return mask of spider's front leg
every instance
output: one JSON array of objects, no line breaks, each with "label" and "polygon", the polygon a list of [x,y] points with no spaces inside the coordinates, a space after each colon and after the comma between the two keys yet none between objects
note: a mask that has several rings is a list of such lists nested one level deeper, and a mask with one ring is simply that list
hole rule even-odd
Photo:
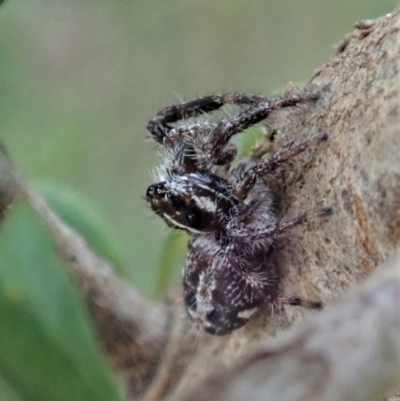
[{"label": "spider's front leg", "polygon": [[266,98],[255,105],[231,117],[222,120],[212,131],[209,140],[203,145],[203,152],[207,154],[210,160],[219,165],[219,161],[223,157],[223,149],[233,135],[242,132],[248,128],[262,121],[268,117],[271,112],[283,108],[295,106],[300,103],[317,100],[319,97],[319,93],[304,92],[296,95],[292,95],[280,98],[276,98],[270,99]]},{"label": "spider's front leg", "polygon": [[192,101],[167,107],[159,111],[148,123],[147,128],[157,142],[163,144],[164,139],[173,128],[170,124],[175,122],[215,111],[227,104],[248,105],[252,105],[268,100],[264,97],[255,95],[231,93],[232,94],[216,95],[206,96]]}]

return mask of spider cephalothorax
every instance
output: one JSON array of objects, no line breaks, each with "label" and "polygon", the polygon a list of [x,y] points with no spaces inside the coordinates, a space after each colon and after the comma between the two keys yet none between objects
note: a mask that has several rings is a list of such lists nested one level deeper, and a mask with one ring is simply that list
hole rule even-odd
[{"label": "spider cephalothorax", "polygon": [[[296,226],[305,223],[310,217],[328,215],[331,210],[326,208],[303,214],[291,220],[283,221],[278,219],[268,187],[259,179],[311,146],[316,145],[327,139],[327,134],[317,134],[306,140],[293,144],[281,151],[259,161],[247,161],[232,167],[231,163],[236,155],[236,147],[229,141],[232,136],[265,119],[272,111],[304,102],[318,100],[316,94],[305,92],[300,94],[274,99],[244,94],[234,94],[209,96],[186,103],[165,108],[155,115],[147,126],[155,140],[164,146],[164,163],[158,170],[159,182],[150,186],[147,191],[146,198],[154,212],[161,216],[170,227],[187,230],[191,235],[189,242],[189,253],[183,276],[184,299],[190,317],[198,327],[211,334],[224,335],[244,325],[253,311],[262,304],[275,301],[276,289],[273,271],[268,267],[271,246],[276,238]],[[235,104],[243,106],[244,110],[217,123],[174,125],[170,124],[219,109],[226,104]],[[299,298],[288,298],[286,303],[298,305],[302,303]],[[308,302],[309,306],[317,307],[319,303]]]},{"label": "spider cephalothorax", "polygon": [[230,185],[225,181],[214,175],[209,175],[198,173],[192,173],[180,176],[174,176],[169,180],[153,185],[148,188],[146,197],[154,211],[162,217],[170,225],[177,228],[182,228],[194,233],[204,233],[216,231],[223,225],[223,220],[229,216],[230,212],[237,202],[232,195],[232,191]]}]

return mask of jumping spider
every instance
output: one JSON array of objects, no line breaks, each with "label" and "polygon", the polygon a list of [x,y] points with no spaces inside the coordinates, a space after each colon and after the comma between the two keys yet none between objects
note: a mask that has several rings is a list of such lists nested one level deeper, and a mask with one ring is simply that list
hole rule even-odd
[{"label": "jumping spider", "polygon": [[[306,140],[292,144],[283,150],[259,161],[251,160],[231,166],[236,156],[236,147],[229,141],[232,136],[264,120],[272,111],[294,106],[304,102],[315,101],[319,97],[314,93],[304,92],[299,94],[276,98],[233,93],[222,95],[208,96],[189,102],[164,108],[151,119],[147,127],[154,139],[164,147],[164,164],[158,168],[159,183],[151,185],[147,190],[146,198],[152,209],[172,228],[186,230],[190,235],[188,246],[189,253],[183,275],[184,301],[190,317],[198,327],[211,334],[224,335],[244,325],[252,311],[264,303],[274,301],[271,289],[275,282],[266,268],[273,242],[276,238],[313,217],[329,215],[331,208],[325,208],[302,214],[286,221],[279,220],[274,209],[272,197],[268,188],[260,177],[264,176],[313,145],[317,145],[328,138],[326,134],[318,134]],[[240,112],[217,123],[195,123],[180,125],[174,123],[218,110],[228,103],[244,107]],[[285,299],[287,304],[320,307],[319,303],[294,297]]]}]

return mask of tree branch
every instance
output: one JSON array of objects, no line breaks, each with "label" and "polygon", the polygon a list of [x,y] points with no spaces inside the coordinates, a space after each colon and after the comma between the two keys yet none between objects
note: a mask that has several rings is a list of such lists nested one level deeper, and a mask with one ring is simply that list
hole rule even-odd
[{"label": "tree branch", "polygon": [[46,203],[32,191],[27,188],[26,196],[33,209],[42,217],[51,231],[59,253],[77,282],[89,308],[101,341],[110,357],[115,370],[121,375],[131,394],[141,393],[142,389],[148,386],[148,382],[153,374],[167,339],[168,312],[164,305],[153,305],[145,300],[125,282],[117,276],[109,265],[94,254],[88,247],[83,239],[62,222],[56,214],[50,210]]},{"label": "tree branch", "polygon": [[153,305],[142,298],[126,283],[118,277],[107,263],[96,256],[88,247],[83,239],[69,228],[47,205],[41,198],[28,188],[3,151],[0,155],[0,193],[5,194],[3,198],[8,200],[0,205],[3,211],[9,207],[9,203],[17,198],[24,197],[47,225],[52,234],[57,250],[71,273],[76,279],[90,311],[100,339],[110,357],[115,370],[122,378],[130,394],[137,394],[143,391],[149,384],[161,356],[163,347],[167,343],[168,333],[167,327],[169,313],[164,305]]}]

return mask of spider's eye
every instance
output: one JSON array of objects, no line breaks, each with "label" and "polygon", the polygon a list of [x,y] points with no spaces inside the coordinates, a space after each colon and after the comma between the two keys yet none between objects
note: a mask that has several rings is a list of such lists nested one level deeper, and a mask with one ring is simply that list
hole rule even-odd
[{"label": "spider's eye", "polygon": [[146,195],[146,199],[149,200],[153,198],[154,196],[154,185],[151,185],[147,190]]},{"label": "spider's eye", "polygon": [[164,189],[164,185],[162,184],[158,184],[155,189],[156,196],[157,195],[161,195],[163,193]]},{"label": "spider's eye", "polygon": [[149,202],[155,198],[158,198],[165,193],[166,189],[165,188],[165,184],[164,182],[162,183],[154,184],[147,188],[146,197]]},{"label": "spider's eye", "polygon": [[194,225],[199,222],[199,216],[195,213],[192,211],[191,211],[186,214],[186,218],[189,224],[193,226]]},{"label": "spider's eye", "polygon": [[168,191],[166,195],[167,199],[172,200],[175,196],[173,192],[172,191]]}]

